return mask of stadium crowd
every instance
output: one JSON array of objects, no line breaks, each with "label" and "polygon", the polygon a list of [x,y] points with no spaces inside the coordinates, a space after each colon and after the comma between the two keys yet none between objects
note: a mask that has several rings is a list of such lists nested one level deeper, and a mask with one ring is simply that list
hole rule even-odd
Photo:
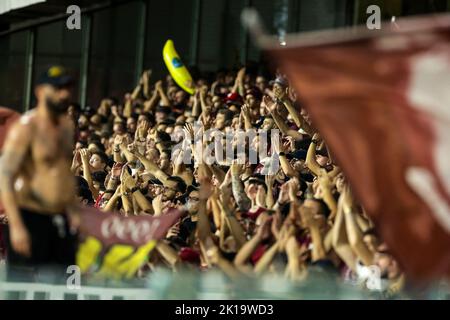
[{"label": "stadium crowd", "polygon": [[[267,273],[280,273],[292,281],[304,281],[315,270],[322,270],[346,282],[391,296],[399,294],[405,283],[404,275],[367,215],[355,199],[345,178],[304,109],[299,105],[296,93],[280,73],[271,81],[263,76],[250,73],[244,67],[237,72],[218,72],[213,79],[196,80],[194,94],[190,95],[179,88],[169,75],[163,81],[151,82],[152,71],[145,71],[135,89],[121,100],[105,97],[97,108],[82,109],[74,103],[68,108],[68,115],[76,129],[75,143],[71,170],[77,181],[77,195],[80,202],[107,211],[117,211],[124,215],[164,215],[169,208],[179,208],[184,214],[150,255],[149,262],[138,272],[141,277],[162,264],[175,270],[186,266],[203,270],[219,268],[232,278],[242,275],[257,276]],[[237,133],[260,129],[267,131],[278,129],[277,141],[263,141],[260,136],[245,140],[244,162],[237,161],[237,155],[208,163],[194,146],[199,143],[206,148],[216,142],[204,134],[209,128],[222,133],[232,132]],[[252,164],[248,158],[250,148],[258,150],[267,142],[268,157]],[[280,167],[272,172],[266,168],[277,160]],[[216,147],[212,153],[216,156],[225,150]],[[237,149],[239,140],[233,136],[233,149]]]}]

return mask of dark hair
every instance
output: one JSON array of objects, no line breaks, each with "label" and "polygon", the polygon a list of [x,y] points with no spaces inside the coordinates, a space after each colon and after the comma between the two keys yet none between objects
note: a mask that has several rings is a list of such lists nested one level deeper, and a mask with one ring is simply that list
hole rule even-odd
[{"label": "dark hair", "polygon": [[82,112],[81,111],[81,107],[80,104],[77,103],[77,102],[74,102],[70,103],[70,106],[72,106],[74,110],[78,113]]},{"label": "dark hair", "polygon": [[88,138],[88,143],[91,143],[93,141],[100,141],[101,137],[95,133],[91,133]]},{"label": "dark hair", "polygon": [[166,179],[168,180],[173,181],[177,183],[176,189],[180,192],[184,194],[186,192],[187,186],[185,182],[181,177],[175,176],[171,176]]},{"label": "dark hair", "polygon": [[79,140],[75,143],[80,143],[84,149],[85,148],[88,146],[87,143],[87,142]]},{"label": "dark hair", "polygon": [[302,192],[303,197],[306,193],[308,187],[306,182],[301,178],[299,176],[299,181],[300,185],[299,188],[301,192],[302,190]]},{"label": "dark hair", "polygon": [[225,117],[225,123],[231,122],[231,121],[233,117],[233,112],[228,109],[224,108],[222,108],[217,111],[217,115],[219,114],[223,114]]},{"label": "dark hair", "polygon": [[311,198],[311,200],[313,200],[319,203],[320,205],[320,213],[324,215],[327,219],[331,212],[331,211],[327,204],[323,201],[325,200],[315,198]]},{"label": "dark hair", "polygon": [[109,166],[110,162],[110,160],[106,153],[101,151],[96,151],[91,153],[93,154],[91,155],[95,155],[94,154],[99,156],[102,162],[106,164],[106,166]]},{"label": "dark hair", "polygon": [[249,184],[255,184],[263,186],[266,192],[268,191],[267,186],[264,181],[261,177],[263,176],[258,174],[257,174],[253,174],[249,179]]},{"label": "dark hair", "polygon": [[94,144],[101,152],[105,152],[105,148],[103,144],[102,145],[101,141],[97,140],[92,140],[88,143],[90,144]]},{"label": "dark hair", "polygon": [[96,182],[100,183],[100,189],[103,190],[104,190],[105,186],[104,187],[106,176],[107,176],[106,172],[102,171],[96,171],[98,172],[94,172],[90,175],[92,175],[92,179],[95,183]]},{"label": "dark hair", "polygon": [[187,187],[186,194],[188,195],[193,192],[195,191],[199,191],[199,188],[196,187],[192,185],[191,185]]},{"label": "dark hair", "polygon": [[376,229],[372,227],[368,229],[363,232],[363,237],[367,235],[371,235],[377,238],[379,238],[378,234]]},{"label": "dark hair", "polygon": [[88,204],[91,205],[94,203],[92,194],[91,190],[90,190],[87,182],[84,178],[80,176],[76,176],[75,179],[77,196],[82,198],[83,200],[87,200]]},{"label": "dark hair", "polygon": [[171,140],[171,136],[167,133],[163,131],[157,131],[156,134],[156,138],[157,140],[161,140],[161,142],[170,142]]}]

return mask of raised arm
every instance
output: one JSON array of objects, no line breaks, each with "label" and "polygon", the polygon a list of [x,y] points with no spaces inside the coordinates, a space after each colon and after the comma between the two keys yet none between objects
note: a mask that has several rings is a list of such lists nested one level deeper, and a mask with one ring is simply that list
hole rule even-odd
[{"label": "raised arm", "polygon": [[231,195],[228,189],[228,191],[222,194],[222,196],[219,202],[219,205],[222,211],[222,215],[224,215],[225,219],[231,234],[234,238],[236,243],[236,247],[238,250],[245,244],[246,240],[244,231],[241,225],[238,221],[232,209],[229,205],[228,200],[230,199]]},{"label": "raised arm", "polygon": [[116,207],[118,200],[122,197],[121,186],[118,186],[115,191],[114,193],[103,208],[102,207],[102,211],[108,212],[113,211],[117,208]]},{"label": "raised arm", "polygon": [[310,208],[301,205],[300,209],[300,213],[305,226],[309,229],[313,245],[312,256],[312,262],[316,261],[321,260],[326,258],[326,253],[323,236],[321,232],[320,228],[314,215],[314,211]]},{"label": "raised arm", "polygon": [[80,150],[81,160],[82,158],[83,176],[86,181],[87,181],[89,188],[91,191],[94,199],[98,198],[99,192],[94,188],[93,183],[93,181],[89,165],[89,153],[88,149],[82,149]]},{"label": "raised arm", "polygon": [[145,101],[144,104],[144,112],[152,112],[160,98],[159,96],[159,92],[155,89],[153,92],[153,93],[149,100]]},{"label": "raised arm", "polygon": [[348,238],[350,245],[363,264],[367,266],[372,265],[374,260],[374,254],[370,251],[366,245],[363,240],[363,234],[356,221],[353,201],[350,190],[347,185],[343,193],[343,208],[345,219],[346,229]]},{"label": "raised arm", "polygon": [[329,218],[329,220],[333,220],[335,217],[337,210],[337,204],[335,199],[332,193],[332,189],[333,185],[331,180],[328,175],[325,169],[319,169],[321,170],[321,174],[319,177],[319,182],[322,189],[323,199],[324,201],[327,205],[331,212]]},{"label": "raised arm", "polygon": [[244,187],[242,182],[240,179],[241,166],[235,162],[231,165],[232,185],[232,192],[238,206],[241,211],[249,210],[251,206],[251,201],[247,196],[244,190]]},{"label": "raised arm", "polygon": [[233,88],[232,87],[232,92],[237,92],[239,95],[244,96],[244,83],[243,83],[245,75],[246,68],[244,67],[239,70],[236,76],[235,82]]},{"label": "raised arm", "polygon": [[318,140],[319,136],[317,132],[313,137],[308,149],[305,163],[310,170],[314,175],[319,176],[321,167],[320,166],[317,162],[316,157],[316,147],[318,143]]},{"label": "raised arm", "polygon": [[258,230],[252,238],[244,244],[238,252],[234,260],[234,264],[240,271],[244,272],[248,272],[252,270],[248,262],[252,254],[258,246],[263,240],[263,236],[264,228],[269,228],[270,224],[269,221],[265,220],[258,229]]},{"label": "raised arm", "polygon": [[144,166],[146,170],[154,176],[159,180],[165,185],[168,183],[168,178],[169,176],[162,170],[158,167],[158,165],[151,160],[147,159],[144,155],[142,155],[135,151],[135,155]]},{"label": "raised arm", "polygon": [[332,244],[334,249],[336,253],[344,262],[351,270],[355,271],[356,265],[356,256],[353,251],[349,243],[346,230],[345,219],[342,204],[343,201],[342,194],[338,202],[336,218],[335,219],[334,224],[331,230],[332,234]]},{"label": "raised arm", "polygon": [[277,103],[273,101],[270,97],[266,95],[266,96],[263,97],[263,101],[262,102],[265,108],[269,111],[273,118],[276,125],[284,135],[290,136],[296,140],[300,140],[304,137],[298,132],[289,128],[287,124],[286,125],[286,120],[281,117],[277,111]]},{"label": "raised arm", "polygon": [[242,117],[243,115],[245,128],[247,130],[253,129],[253,126],[251,122],[250,111],[250,110],[247,104],[244,104],[242,107],[241,111]]},{"label": "raised arm", "polygon": [[152,74],[152,70],[145,70],[142,76],[143,94],[145,98],[146,98],[150,97],[150,78]]},{"label": "raised arm", "polygon": [[199,117],[202,111],[201,109],[200,100],[199,95],[200,97],[200,93],[199,89],[196,89],[194,95],[194,100],[192,110],[192,115],[196,120]]},{"label": "raised arm", "polygon": [[131,177],[125,167],[122,171],[121,181],[122,179],[122,188],[125,188],[125,193],[132,197],[132,198],[140,209],[146,213],[153,214],[153,209],[151,204],[145,197],[141,192],[137,185],[136,181]]},{"label": "raised arm", "polygon": [[279,144],[275,143],[273,144],[274,150],[279,155],[279,159],[281,168],[285,175],[291,178],[297,177],[297,175],[294,169],[289,161],[286,156],[286,152],[288,151],[289,146],[289,142],[282,143],[281,140]]},{"label": "raised arm", "polygon": [[170,105],[170,101],[167,96],[164,90],[162,85],[162,81],[157,81],[155,85],[155,90],[157,90],[159,95],[161,99],[161,105],[167,107],[171,106]]}]

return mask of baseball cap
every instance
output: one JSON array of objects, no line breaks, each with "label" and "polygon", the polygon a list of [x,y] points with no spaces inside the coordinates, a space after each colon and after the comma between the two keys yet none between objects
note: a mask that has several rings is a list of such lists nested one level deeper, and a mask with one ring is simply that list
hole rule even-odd
[{"label": "baseball cap", "polygon": [[270,81],[269,84],[272,85],[276,83],[282,86],[283,87],[287,87],[289,85],[287,80],[286,78],[281,76],[277,76],[275,80]]},{"label": "baseball cap", "polygon": [[73,84],[73,78],[69,74],[65,68],[61,66],[51,66],[42,73],[38,79],[37,85],[49,84],[55,87],[65,87],[69,86]]},{"label": "baseball cap", "polygon": [[229,93],[225,99],[225,103],[228,105],[236,105],[241,106],[242,104],[242,98],[238,93],[234,92],[230,93]]},{"label": "baseball cap", "polygon": [[288,159],[295,159],[304,160],[306,159],[307,151],[303,150],[296,150],[296,151],[289,153],[286,155]]},{"label": "baseball cap", "polygon": [[157,106],[155,112],[161,112],[166,114],[170,114],[171,112],[171,111],[170,107],[160,106],[161,105]]}]

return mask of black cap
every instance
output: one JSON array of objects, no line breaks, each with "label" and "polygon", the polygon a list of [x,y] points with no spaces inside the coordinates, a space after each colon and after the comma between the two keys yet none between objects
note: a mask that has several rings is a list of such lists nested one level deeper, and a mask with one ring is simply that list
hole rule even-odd
[{"label": "black cap", "polygon": [[170,107],[162,106],[160,106],[160,105],[156,107],[155,112],[162,112],[166,114],[170,114],[171,113],[171,109]]},{"label": "black cap", "polygon": [[65,68],[61,66],[51,66],[51,67],[47,69],[44,73],[42,73],[37,82],[37,85],[48,84],[49,84],[56,87],[65,87],[69,86],[73,84],[73,78],[70,76]]}]

